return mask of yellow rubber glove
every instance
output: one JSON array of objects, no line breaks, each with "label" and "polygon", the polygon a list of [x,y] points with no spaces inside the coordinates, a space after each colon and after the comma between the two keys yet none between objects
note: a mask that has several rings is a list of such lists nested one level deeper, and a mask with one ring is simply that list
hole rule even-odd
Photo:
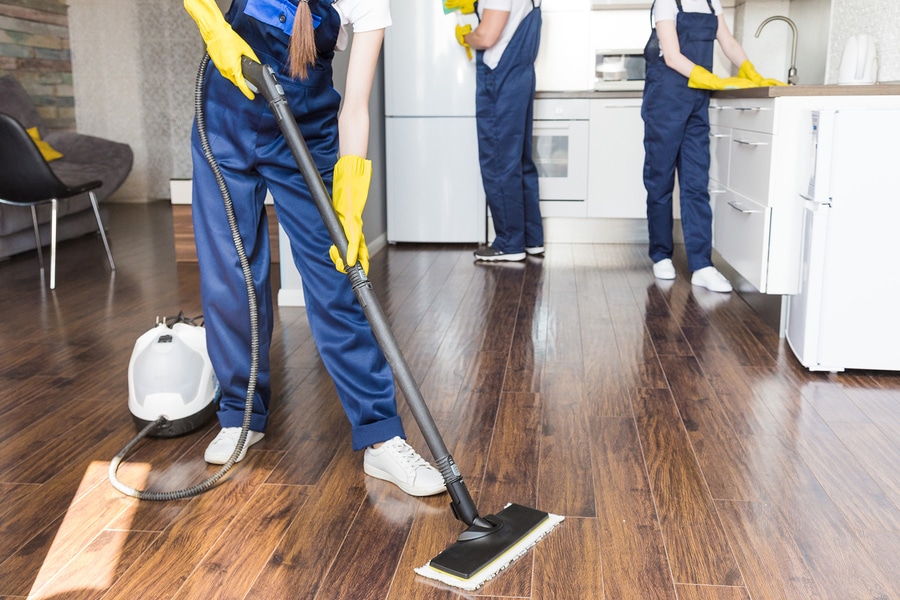
[{"label": "yellow rubber glove", "polygon": [[470,24],[464,25],[456,25],[456,38],[459,44],[466,49],[467,56],[469,60],[472,60],[472,56],[473,57],[471,48],[467,42],[465,41],[464,36],[471,32],[472,28]]},{"label": "yellow rubber glove", "polygon": [[463,14],[470,14],[475,12],[475,0],[443,0],[443,5],[447,12],[448,11],[458,10]]},{"label": "yellow rubber glove", "polygon": [[780,86],[786,86],[787,84],[778,80],[770,78],[763,78],[756,70],[753,64],[748,59],[741,64],[738,74],[738,77],[750,80],[761,87]]},{"label": "yellow rubber glove", "polygon": [[721,78],[699,65],[695,65],[692,70],[688,82],[688,87],[699,89],[715,90],[738,89],[759,87],[750,80],[739,77]]},{"label": "yellow rubber glove", "polygon": [[[359,156],[347,155],[340,158],[336,164],[334,170],[332,201],[336,213],[342,225],[348,241],[347,264],[352,267],[359,261],[367,274],[369,267],[369,255],[362,230],[362,215],[366,202],[370,184],[372,168],[371,162]],[[332,244],[329,254],[338,271],[346,272],[346,268],[336,247]]]},{"label": "yellow rubber glove", "polygon": [[242,74],[241,61],[242,56],[247,56],[255,61],[260,62],[252,48],[234,31],[224,18],[216,3],[212,0],[184,0],[184,7],[197,24],[211,59],[222,75],[234,83],[248,99],[253,100],[255,96],[248,86]]}]

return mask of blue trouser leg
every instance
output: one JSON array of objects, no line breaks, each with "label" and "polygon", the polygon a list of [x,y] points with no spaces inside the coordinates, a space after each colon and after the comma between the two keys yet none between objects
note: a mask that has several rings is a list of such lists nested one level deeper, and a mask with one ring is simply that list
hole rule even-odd
[{"label": "blue trouser leg", "polygon": [[709,145],[708,103],[702,100],[687,120],[682,148],[678,161],[679,186],[682,228],[689,270],[692,272],[711,265],[712,239],[712,213],[708,189],[710,160]]},{"label": "blue trouser leg", "polygon": [[[310,326],[319,353],[335,384],[340,399],[351,426],[353,448],[357,450],[395,436],[406,437],[396,409],[393,375],[346,276],[336,270],[328,254],[332,242],[299,172],[284,171],[281,167],[266,167],[261,169],[270,185],[281,224],[290,240],[293,258],[302,279],[306,308]],[[331,173],[325,171],[326,184],[330,189]]]},{"label": "blue trouser leg", "polygon": [[[249,312],[246,285],[232,237],[220,191],[199,147],[196,143],[193,148],[194,163],[192,212],[195,238],[200,268],[201,291],[204,321],[206,325],[208,351],[222,390],[219,414],[220,424],[224,427],[237,427],[242,425],[251,357]],[[259,351],[259,367],[250,428],[256,431],[264,431],[267,423],[270,394],[269,371],[269,349],[273,322],[269,274],[270,252],[264,208],[265,188],[260,179],[229,168],[223,155],[220,166],[227,181],[243,243],[253,275],[258,307]],[[213,144],[213,150],[221,155],[227,154],[221,144]]]},{"label": "blue trouser leg", "polygon": [[[645,160],[643,172],[644,184],[647,191],[647,211],[649,238],[649,256],[654,263],[672,256],[674,249],[672,230],[673,224],[673,193],[675,181],[675,169],[683,132],[680,122],[676,119],[645,118]],[[647,111],[651,109],[646,105],[642,110]]]},{"label": "blue trouser leg", "polygon": [[522,176],[524,211],[525,211],[524,236],[526,247],[539,247],[544,245],[544,239],[542,219],[540,208],[539,185],[538,171],[533,159],[533,103],[529,103],[525,117],[527,125],[524,137],[524,145],[522,155],[522,163],[523,167]]}]

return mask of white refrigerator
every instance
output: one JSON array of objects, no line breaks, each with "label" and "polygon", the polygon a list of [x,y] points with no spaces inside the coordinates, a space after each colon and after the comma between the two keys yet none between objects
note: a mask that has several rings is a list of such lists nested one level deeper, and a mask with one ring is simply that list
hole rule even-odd
[{"label": "white refrigerator", "polygon": [[465,51],[455,40],[456,23],[476,23],[474,15],[461,15],[457,10],[445,15],[441,0],[391,0],[392,24],[387,30],[384,44],[385,78],[387,225],[387,242],[481,243],[486,241],[486,203],[480,175],[475,117],[475,62],[467,59]]},{"label": "white refrigerator", "polygon": [[837,372],[850,369],[900,370],[900,313],[897,308],[900,291],[896,253],[900,231],[900,186],[898,180],[897,144],[900,140],[900,109],[850,109],[811,112],[809,129],[809,163],[801,180],[800,201],[804,202],[803,246],[800,294],[788,296],[786,337],[798,360],[810,370]]}]

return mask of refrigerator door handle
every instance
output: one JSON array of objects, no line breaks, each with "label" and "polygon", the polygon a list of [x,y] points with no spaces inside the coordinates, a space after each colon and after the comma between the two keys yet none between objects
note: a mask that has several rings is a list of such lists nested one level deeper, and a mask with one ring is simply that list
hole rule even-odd
[{"label": "refrigerator door handle", "polygon": [[742,206],[736,201],[731,200],[727,203],[729,206],[743,214],[754,214],[762,212],[757,210],[748,209]]}]

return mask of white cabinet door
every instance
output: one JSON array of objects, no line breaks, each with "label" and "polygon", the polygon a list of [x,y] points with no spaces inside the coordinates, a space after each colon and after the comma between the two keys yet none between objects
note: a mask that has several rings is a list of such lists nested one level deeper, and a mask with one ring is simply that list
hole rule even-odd
[{"label": "white cabinet door", "polygon": [[403,118],[387,117],[385,134],[388,151],[386,159],[387,189],[387,238],[389,242],[459,243],[470,242],[484,242],[486,234],[486,205],[478,158],[475,118]]},{"label": "white cabinet door", "polygon": [[643,122],[640,115],[641,98],[625,99],[591,100],[588,217],[599,218],[623,218],[646,219],[646,193],[643,183],[644,148],[643,143]]},{"label": "white cabinet door", "polygon": [[768,262],[768,232],[770,209],[731,191],[727,191],[714,198],[714,246],[730,265],[758,289],[765,289],[765,279]]}]

